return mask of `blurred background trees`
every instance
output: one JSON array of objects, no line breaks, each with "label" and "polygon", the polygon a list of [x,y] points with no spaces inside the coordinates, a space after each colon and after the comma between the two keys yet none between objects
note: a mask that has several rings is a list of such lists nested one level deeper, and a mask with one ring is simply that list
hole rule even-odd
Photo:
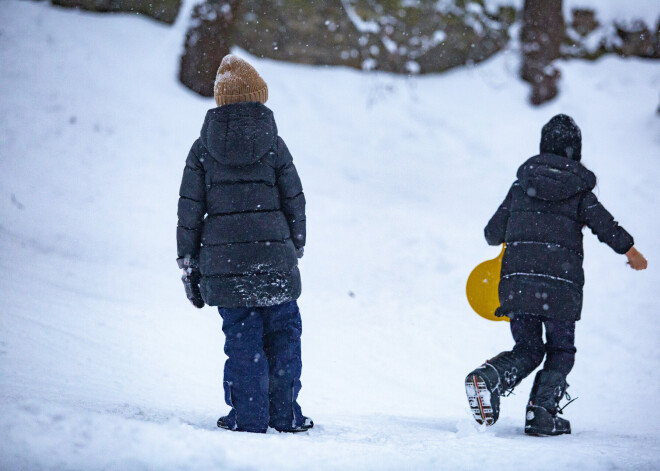
[{"label": "blurred background trees", "polygon": [[[222,58],[235,45],[256,56],[305,64],[346,66],[368,71],[377,70],[405,74],[439,73],[455,67],[478,63],[506,48],[515,51],[519,44],[521,58],[520,77],[531,84],[530,102],[537,105],[552,99],[559,91],[560,73],[556,59],[594,60],[606,54],[660,59],[660,8],[655,18],[623,18],[601,24],[597,10],[573,9],[565,19],[562,0],[525,0],[522,9],[517,9],[521,2],[502,0],[198,0],[189,18],[181,19],[188,22],[184,51],[180,59],[179,79],[185,86],[204,96],[212,96],[216,69]],[[174,23],[181,8],[181,0],[51,0],[53,4],[105,12],[136,12],[167,23]]]},{"label": "blurred background trees", "polygon": [[236,11],[240,0],[225,0],[221,1],[206,1],[196,5],[192,11],[189,27],[186,34],[184,52],[181,57],[179,72],[179,80],[190,89],[203,96],[212,97],[216,72],[223,57],[228,54],[236,36],[234,28],[239,22],[235,20]]},{"label": "blurred background trees", "polygon": [[52,4],[65,7],[80,8],[91,11],[104,12],[130,12],[144,14],[164,23],[172,24],[176,19],[181,6],[181,0],[51,0]]},{"label": "blurred background trees", "polygon": [[560,57],[560,48],[564,34],[565,28],[562,7],[562,0],[525,0],[522,14],[520,39],[522,60],[520,72],[521,78],[532,85],[531,102],[537,105],[554,98],[558,92],[557,84],[560,74],[559,70],[554,66],[553,62]]},{"label": "blurred background trees", "polygon": [[[401,1],[397,0],[235,0],[206,0],[204,4],[212,11],[232,12],[223,16],[232,24],[217,20],[215,13],[209,17],[196,9],[191,18],[191,28],[195,41],[187,41],[184,57],[200,57],[216,46],[202,39],[225,34],[225,53],[230,45],[236,45],[256,56],[306,64],[346,66],[366,70],[378,70],[408,74],[441,72],[457,66],[479,62],[488,58],[505,47],[509,40],[509,29],[517,17],[513,7],[501,7],[491,10],[485,8],[482,0],[468,2],[461,0],[442,2],[435,0]],[[194,90],[203,89],[201,82],[213,81],[215,71],[202,70],[199,74],[190,76],[184,84]]]}]

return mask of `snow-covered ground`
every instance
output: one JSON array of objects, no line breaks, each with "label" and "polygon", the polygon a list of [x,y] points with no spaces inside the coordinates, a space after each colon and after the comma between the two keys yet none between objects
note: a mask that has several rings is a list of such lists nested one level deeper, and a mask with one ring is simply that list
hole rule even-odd
[{"label": "snow-covered ground", "polygon": [[[301,267],[303,275],[303,411],[318,423],[310,433],[253,435],[219,431],[214,421],[227,411],[221,392],[223,334],[215,309],[194,310],[185,298],[174,259],[177,192],[186,155],[213,100],[196,97],[176,82],[176,68],[185,26],[183,19],[172,28],[130,15],[96,15],[14,0],[1,2],[0,21],[0,470],[56,469],[380,470],[423,469],[657,469],[660,465],[659,360],[660,334],[658,290],[660,174],[659,62],[607,58],[594,63],[562,63],[561,97],[547,106],[533,109],[526,104],[528,88],[516,79],[516,53],[504,53],[478,67],[414,79],[335,68],[317,68],[250,59],[266,79],[280,132],[294,155],[308,198],[308,245]],[[637,247],[650,259],[649,271],[637,273],[625,266],[624,260],[587,233],[585,305],[577,330],[577,364],[569,378],[571,395],[581,398],[565,411],[575,431],[571,436],[541,439],[523,435],[524,407],[532,380],[528,378],[503,404],[500,422],[487,430],[478,430],[469,415],[462,382],[466,372],[512,344],[506,323],[488,323],[471,312],[464,295],[464,282],[474,265],[499,253],[484,242],[481,230],[505,194],[520,163],[537,150],[541,126],[556,112],[571,113],[582,128],[584,163],[599,175],[599,198],[635,237]]]}]

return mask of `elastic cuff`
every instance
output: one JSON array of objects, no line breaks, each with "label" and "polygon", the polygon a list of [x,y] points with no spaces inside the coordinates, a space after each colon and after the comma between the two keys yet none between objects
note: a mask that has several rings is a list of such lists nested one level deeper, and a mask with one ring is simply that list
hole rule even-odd
[{"label": "elastic cuff", "polygon": [[627,243],[624,247],[626,247],[619,250],[617,250],[615,249],[616,252],[622,255],[625,255],[634,245],[634,240],[632,240],[628,245]]}]

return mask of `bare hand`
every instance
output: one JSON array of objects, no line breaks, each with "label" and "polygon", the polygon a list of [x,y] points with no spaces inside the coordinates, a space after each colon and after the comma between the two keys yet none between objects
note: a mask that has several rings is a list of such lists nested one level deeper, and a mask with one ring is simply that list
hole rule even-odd
[{"label": "bare hand", "polygon": [[628,259],[628,263],[633,269],[638,270],[643,270],[647,268],[648,263],[644,256],[633,247],[625,254]]}]

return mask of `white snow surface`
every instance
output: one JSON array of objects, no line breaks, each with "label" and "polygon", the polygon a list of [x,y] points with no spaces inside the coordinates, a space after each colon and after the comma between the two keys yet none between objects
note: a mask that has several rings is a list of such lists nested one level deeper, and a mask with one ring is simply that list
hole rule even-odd
[{"label": "white snow surface", "polygon": [[597,19],[602,23],[609,23],[616,21],[644,20],[647,25],[652,30],[656,27],[660,18],[660,2],[654,0],[563,0],[563,7],[565,18],[570,18],[572,9],[591,9],[595,11]]},{"label": "white snow surface", "polygon": [[[659,62],[607,57],[595,63],[563,62],[560,98],[538,109],[527,105],[528,87],[516,78],[517,58],[506,52],[480,65],[439,75],[409,78],[337,68],[299,66],[248,57],[269,84],[270,103],[302,177],[308,203],[308,245],[302,262],[303,372],[300,404],[317,425],[309,434],[236,434],[217,429],[216,419],[227,412],[222,396],[223,340],[220,318],[214,308],[194,309],[185,298],[176,263],[175,232],[178,189],[186,155],[213,100],[196,97],[176,81],[176,72],[184,31],[181,20],[173,29],[132,15],[99,15],[55,8],[45,3],[5,0],[0,9],[0,415],[0,470],[205,470],[658,469],[660,454],[658,287],[660,175]],[[508,190],[518,166],[537,151],[541,126],[558,111],[571,114],[582,129],[584,163],[599,176],[598,197],[636,238],[636,246],[649,258],[651,268],[638,274],[591,234],[585,234],[585,299],[582,319],[577,326],[577,362],[569,378],[571,394],[580,398],[564,412],[572,423],[573,435],[545,439],[524,436],[522,427],[531,377],[503,402],[500,422],[484,431],[469,416],[463,377],[487,358],[513,346],[506,322],[488,323],[471,312],[463,291],[470,269],[500,252],[483,241],[483,227]]]}]

